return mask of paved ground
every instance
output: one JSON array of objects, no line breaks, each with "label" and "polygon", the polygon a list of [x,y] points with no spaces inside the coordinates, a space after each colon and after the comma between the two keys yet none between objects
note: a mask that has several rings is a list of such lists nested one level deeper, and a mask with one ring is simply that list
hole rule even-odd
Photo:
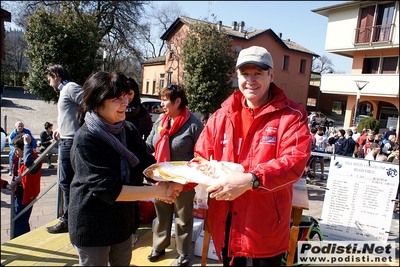
[{"label": "paved ground", "polygon": [[[43,128],[44,122],[49,121],[53,123],[57,126],[57,110],[56,105],[46,103],[35,96],[28,94],[24,94],[22,89],[18,88],[11,88],[4,91],[1,109],[1,113],[3,116],[7,115],[7,132],[9,133],[14,127],[14,123],[19,120],[24,122],[26,128],[30,129],[34,136],[38,137]],[[34,229],[56,219],[56,185],[48,193],[33,206],[33,212],[30,219],[31,229]],[[6,190],[1,190],[1,244],[9,240],[10,218],[10,193]],[[311,187],[308,189],[310,210],[304,212],[305,215],[311,215],[316,218],[320,218],[322,210],[325,190],[317,187]],[[56,180],[57,169],[43,169],[41,192],[47,189],[50,184]],[[399,217],[397,212],[392,220],[392,222],[389,240],[399,243]],[[2,161],[1,177],[6,180],[10,180],[8,173],[8,165],[6,161]],[[326,186],[326,181],[316,179],[316,186]],[[325,173],[329,175],[329,160],[325,160]],[[191,263],[195,266],[200,262],[199,257]],[[396,258],[399,259],[399,251],[397,245]],[[4,129],[4,120],[0,123]],[[317,171],[320,167],[317,165]]]}]

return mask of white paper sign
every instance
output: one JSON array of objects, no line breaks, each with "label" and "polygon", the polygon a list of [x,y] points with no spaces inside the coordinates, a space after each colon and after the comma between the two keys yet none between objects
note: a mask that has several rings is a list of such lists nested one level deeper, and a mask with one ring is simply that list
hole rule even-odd
[{"label": "white paper sign", "polygon": [[370,161],[362,159],[338,156],[331,158],[327,188],[324,201],[321,218],[321,230],[326,240],[361,241],[380,241],[386,243],[389,235],[394,204],[392,200],[396,199],[396,195],[399,182],[399,165],[385,162]]}]

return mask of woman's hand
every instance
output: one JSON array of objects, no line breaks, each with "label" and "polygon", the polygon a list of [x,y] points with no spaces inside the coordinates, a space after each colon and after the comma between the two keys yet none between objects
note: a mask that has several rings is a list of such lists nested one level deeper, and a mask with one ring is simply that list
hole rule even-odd
[{"label": "woman's hand", "polygon": [[214,184],[208,187],[206,191],[210,193],[210,198],[215,198],[216,200],[220,200],[231,201],[235,199],[251,188],[252,178],[252,173],[245,173],[234,171],[227,167],[222,164],[221,169],[227,174],[223,177],[219,177]]},{"label": "woman's hand", "polygon": [[[178,193],[177,191],[179,187],[175,190],[175,185],[170,185],[169,183],[171,182],[159,182],[158,184],[153,187],[156,187],[158,189],[159,197],[157,197],[155,198],[166,203],[171,204],[173,203],[175,199],[179,194],[180,190]],[[183,189],[183,185],[181,185],[182,187]]]}]

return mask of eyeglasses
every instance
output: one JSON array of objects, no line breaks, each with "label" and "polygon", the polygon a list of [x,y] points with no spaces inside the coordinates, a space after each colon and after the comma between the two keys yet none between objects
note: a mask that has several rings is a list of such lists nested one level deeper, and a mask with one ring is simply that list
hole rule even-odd
[{"label": "eyeglasses", "polygon": [[178,89],[172,84],[168,84],[167,87],[169,89],[175,92],[176,93],[178,93]]}]

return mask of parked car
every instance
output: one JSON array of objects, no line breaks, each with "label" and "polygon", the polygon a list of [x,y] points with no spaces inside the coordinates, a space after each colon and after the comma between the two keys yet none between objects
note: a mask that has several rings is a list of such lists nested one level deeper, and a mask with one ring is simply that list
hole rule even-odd
[{"label": "parked car", "polygon": [[367,115],[358,115],[355,120],[355,124],[357,125],[361,119],[371,117]]},{"label": "parked car", "polygon": [[[316,112],[317,116],[316,117],[316,122],[318,126],[321,122],[326,116],[324,113],[320,112]],[[327,118],[329,128],[330,127],[332,127],[335,121],[336,120],[330,119],[332,118]],[[309,116],[314,112],[312,111],[310,111],[308,112]]]},{"label": "parked car", "polygon": [[158,118],[161,113],[164,113],[164,111],[162,107],[161,106],[161,100],[157,99],[149,98],[141,98],[141,102],[144,107],[148,110],[152,118],[152,122],[154,123]]}]

